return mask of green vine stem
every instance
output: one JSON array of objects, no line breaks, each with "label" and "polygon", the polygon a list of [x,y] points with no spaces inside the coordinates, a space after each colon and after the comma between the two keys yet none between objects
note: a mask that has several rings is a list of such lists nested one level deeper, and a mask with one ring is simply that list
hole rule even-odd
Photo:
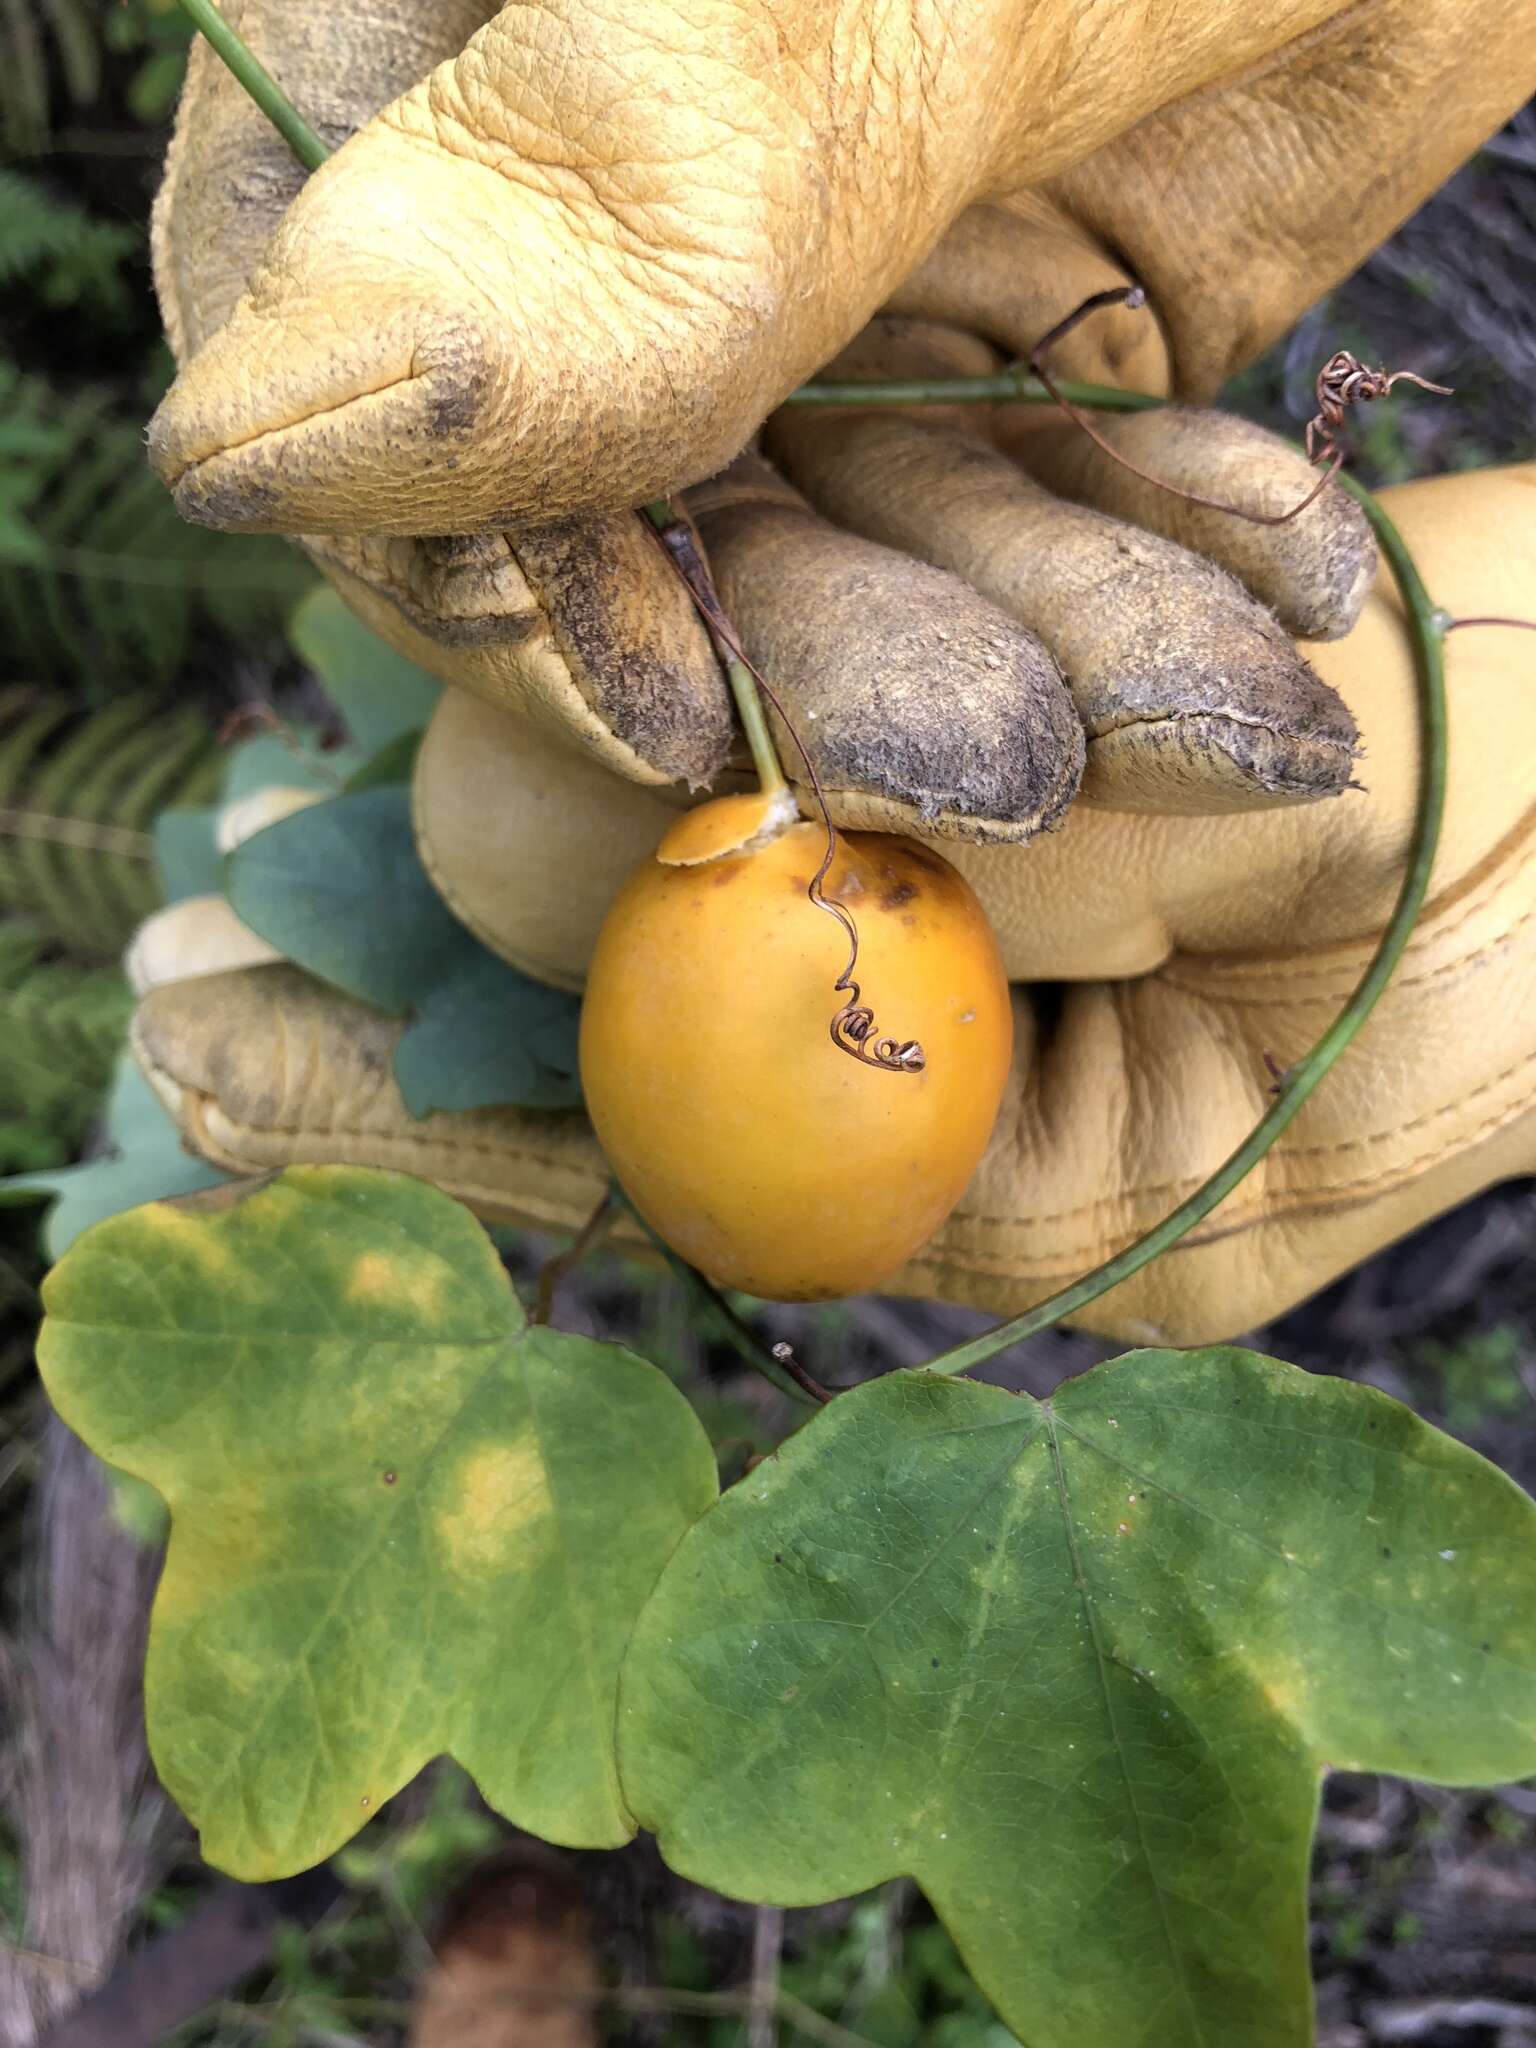
[{"label": "green vine stem", "polygon": [[1291,1069],[1270,1109],[1247,1137],[1205,1183],[1157,1225],[1106,1262],[1031,1309],[979,1337],[939,1355],[921,1369],[949,1375],[965,1372],[1088,1305],[1169,1249],[1215,1209],[1270,1149],[1363,1025],[1391,978],[1424,903],[1440,834],[1446,784],[1447,716],[1444,680],[1445,617],[1434,606],[1398,529],[1372,493],[1343,473],[1336,480],[1360,502],[1397,581],[1414,641],[1418,674],[1421,738],[1418,805],[1404,879],[1391,917],[1373,957],[1347,1003],[1308,1054]]},{"label": "green vine stem", "polygon": [[[940,1355],[921,1369],[952,1375],[970,1370],[1091,1303],[1173,1246],[1220,1204],[1268,1151],[1361,1028],[1391,978],[1424,902],[1440,833],[1446,778],[1445,634],[1456,623],[1434,607],[1398,529],[1372,493],[1341,472],[1335,480],[1359,501],[1396,579],[1415,644],[1420,693],[1421,749],[1419,799],[1405,878],[1381,942],[1349,1001],[1308,1054],[1289,1071],[1271,1107],[1243,1142],[1203,1185],[1148,1232],[1081,1279],[995,1329]],[[1020,364],[992,376],[975,378],[812,383],[790,394],[786,404],[911,406],[940,403],[1055,403],[1052,393]],[[308,168],[315,169],[327,154],[325,146],[208,0],[180,0],[187,13]],[[645,1228],[674,1270],[683,1274],[741,1354],[787,1393],[795,1383],[706,1279]],[[740,660],[727,659],[729,680],[760,781],[768,792],[786,786],[755,682]],[[1164,399],[1092,384],[1059,382],[1059,392],[1077,406],[1129,413],[1156,408]],[[659,532],[673,521],[667,500],[646,504],[644,514]]]},{"label": "green vine stem", "polygon": [[[791,392],[782,402],[787,406],[845,406],[870,405],[906,407],[936,404],[1015,403],[1054,405],[1056,401],[1041,381],[1020,364],[988,376],[941,378],[921,380],[868,380],[808,383]],[[1096,410],[1125,413],[1161,408],[1168,400],[1108,386],[1056,379],[1057,390],[1072,403]]]},{"label": "green vine stem", "polygon": [[[766,718],[761,694],[749,667],[716,637],[716,643],[763,794],[773,796],[787,791],[788,786]],[[678,522],[668,500],[663,499],[646,502],[641,511],[659,535]]]},{"label": "green vine stem", "polygon": [[330,153],[325,143],[296,110],[279,85],[236,32],[225,21],[211,0],[181,0],[182,8],[218,56],[283,137],[306,170],[316,171]]},{"label": "green vine stem", "polygon": [[624,1206],[669,1269],[684,1283],[702,1308],[714,1319],[724,1338],[745,1362],[759,1372],[781,1392],[798,1402],[826,1402],[829,1394],[807,1376],[799,1381],[745,1323],[722,1293],[706,1276],[668,1245],[631,1202],[616,1180],[609,1183],[615,1199]]}]

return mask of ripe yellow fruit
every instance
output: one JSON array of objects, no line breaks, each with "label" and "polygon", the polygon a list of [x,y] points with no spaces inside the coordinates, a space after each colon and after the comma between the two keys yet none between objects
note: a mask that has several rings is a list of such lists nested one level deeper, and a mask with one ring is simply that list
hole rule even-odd
[{"label": "ripe yellow fruit", "polygon": [[856,918],[860,945],[856,976],[881,1036],[921,1042],[922,1071],[885,1072],[835,1046],[828,1028],[844,998],[833,991],[849,955],[846,932],[806,894],[827,842],[821,826],[774,818],[770,800],[731,798],[702,806],[678,822],[617,896],[599,936],[585,993],[580,1065],[588,1110],[610,1163],[635,1207],[675,1250],[717,1282],[773,1299],[827,1299],[877,1286],[937,1231],[970,1180],[994,1125],[1011,1059],[1012,1019],[1005,973],[987,917],[966,881],[934,851],[893,835],[841,834],[824,889]]}]

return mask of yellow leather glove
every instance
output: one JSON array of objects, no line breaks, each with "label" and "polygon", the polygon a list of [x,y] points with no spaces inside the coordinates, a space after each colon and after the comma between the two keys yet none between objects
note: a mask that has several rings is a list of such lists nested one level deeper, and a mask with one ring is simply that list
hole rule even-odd
[{"label": "yellow leather glove", "polygon": [[[183,375],[154,433],[167,474],[181,473],[177,424],[272,403],[285,418],[313,412],[313,376],[340,390],[408,300],[428,354],[472,312],[487,346],[527,345],[543,404],[589,437],[580,475],[595,478],[642,347],[692,419],[713,405],[710,378],[741,369],[730,305],[688,296],[707,233],[719,236],[710,289],[838,249],[816,292],[874,293],[843,244],[871,261],[899,229],[874,218],[914,175],[903,151],[938,145],[906,89],[926,46],[918,23],[842,9],[832,51],[848,117],[828,127],[750,76],[755,29],[702,20],[680,41],[666,12],[608,35],[595,12],[503,13],[455,59],[492,11],[487,0],[391,0],[349,13],[276,0],[236,0],[229,15],[324,133],[360,171],[304,182],[284,143],[206,49],[196,45],[156,220],[156,281]],[[1222,809],[1330,793],[1349,777],[1349,724],[1261,613],[1202,563],[1061,504],[995,461],[983,488],[976,436],[1024,449],[1038,476],[1223,563],[1297,636],[1345,631],[1369,581],[1371,548],[1352,507],[1336,493],[1295,526],[1271,530],[1198,513],[1136,485],[1073,432],[1058,458],[1037,413],[1005,408],[989,423],[973,414],[914,466],[936,508],[901,541],[923,570],[878,547],[886,493],[833,451],[866,446],[869,422],[785,413],[770,442],[813,499],[839,471],[841,531],[768,512],[738,478],[712,498],[710,528],[749,641],[813,718],[802,727],[842,819],[1022,839],[1062,812],[1083,757],[1061,670],[1088,736],[1087,796],[1100,803]],[[1054,359],[1067,371],[1202,390],[1307,305],[1514,103],[1523,51],[1493,6],[1289,7],[1223,45],[1228,8],[1189,9],[1174,37],[1127,7],[1091,43],[1094,102],[1058,75],[1043,103],[1033,73],[988,71],[981,104],[1006,103],[1036,124],[998,160],[1076,169],[968,212],[896,298],[923,326],[871,330],[850,366],[873,375],[927,358],[939,369],[984,368],[1031,343],[1087,290],[1123,279],[1106,241],[1179,300],[1166,317],[1102,315]],[[381,388],[289,427],[229,426],[240,450],[186,470],[183,509],[218,522],[324,526],[306,544],[367,622],[428,668],[558,732],[634,780],[702,786],[726,759],[732,727],[716,664],[686,599],[639,522],[621,512],[558,520],[545,486],[535,522],[469,533],[473,477],[506,473],[508,423],[467,397],[486,367],[460,365],[410,385],[436,392],[427,443],[412,445]],[[1308,488],[1300,462],[1240,423],[1188,412],[1114,423],[1152,466],[1208,493],[1278,509]],[[555,160],[644,142],[666,150],[713,121],[721,138],[708,178],[666,156],[647,200],[622,247],[603,206],[648,160],[611,165],[580,204]],[[764,133],[800,134],[857,187],[813,247],[801,230],[821,158],[792,155],[762,190],[739,183]],[[1075,6],[994,8],[1008,50],[1064,51],[1083,33]],[[810,300],[750,290],[754,349],[790,348]],[[679,476],[693,471],[668,410],[642,397],[645,435]],[[1199,73],[1219,80],[1122,136],[1116,122]],[[309,465],[337,516],[312,516],[288,492]],[[990,579],[975,534],[1008,528],[1010,561]],[[982,8],[941,56],[946,78],[984,25]],[[601,408],[590,410],[579,377],[607,349]],[[482,300],[497,266],[514,268],[496,325]],[[452,483],[427,507],[411,494],[429,472]],[[467,392],[458,425],[441,418],[456,376]],[[1237,61],[1253,36],[1270,53],[1245,71]],[[1081,602],[1114,575],[1113,607]],[[538,435],[518,417],[513,435],[527,457]],[[870,132],[845,164],[856,110]],[[412,539],[424,524],[456,529],[454,539]],[[674,346],[703,394],[679,385]],[[814,5],[793,25],[813,48]],[[737,232],[750,197],[750,263]],[[1347,83],[1351,120],[1332,118]]]},{"label": "yellow leather glove", "polygon": [[[947,571],[904,563],[866,540],[760,511],[712,522],[768,658],[788,660],[790,690],[809,661],[819,694],[805,734],[844,815],[1022,838],[1057,815],[1075,791],[1083,749],[1057,662],[1037,638],[1012,586],[992,602]],[[731,733],[720,671],[684,592],[640,522],[623,513],[439,541],[361,534],[310,536],[308,549],[362,616],[434,671],[571,738],[632,780],[702,784],[722,766]],[[1220,643],[1216,690],[1244,734],[1261,727],[1280,733],[1263,770],[1234,776],[1219,747],[1202,749],[1215,773],[1183,773],[1186,801],[1226,806],[1337,788],[1348,774],[1350,732],[1259,607],[1180,550],[1141,543],[1144,577],[1177,629],[1164,634],[1156,681],[1171,715],[1210,718],[1207,649]],[[197,45],[154,222],[155,269],[168,332],[181,361],[194,356],[225,321],[303,176],[282,142],[226,69]],[[465,10],[414,0],[317,17],[295,0],[243,0],[233,19],[332,137],[344,136],[459,42],[474,24]],[[1336,495],[1305,524],[1274,532],[1236,569],[1294,630],[1329,633],[1347,626],[1370,578],[1370,538],[1347,500]],[[1295,503],[1311,482],[1300,459],[1235,421],[1198,415],[1196,470],[1219,489],[1238,445],[1252,495],[1256,462],[1278,501]],[[1069,671],[1091,735],[1122,718],[1123,647],[1099,639],[1085,648],[1049,606],[1038,621]],[[1037,515],[1056,511],[1068,587],[1093,571],[1079,529],[1096,529],[1100,554],[1131,538],[1036,491]],[[989,271],[1020,252],[985,226],[967,237],[977,305],[988,310]],[[936,328],[937,369],[991,357],[974,337]],[[1146,716],[1148,630],[1123,678]],[[912,708],[899,760],[887,741],[891,697]],[[913,358],[887,335],[866,367],[895,370]],[[1089,787],[1102,801],[1115,795],[1102,744]],[[1053,583],[1054,547],[1034,548],[1038,580]],[[827,628],[797,652],[784,637],[817,622]],[[848,632],[850,591],[865,628],[856,641]],[[1319,760],[1319,724],[1334,728]]]},{"label": "yellow leather glove", "polygon": [[[1050,253],[1081,240],[1094,268],[1115,247],[1143,266],[1191,391],[1210,391],[1233,340],[1199,341],[1212,299],[1233,297],[1245,350],[1293,317],[1298,279],[1321,289],[1520,103],[1533,81],[1529,20],[1500,0],[1188,0],[1174,9],[1156,0],[973,0],[947,8],[834,0],[662,0],[637,10],[600,0],[510,0],[453,55],[363,125],[296,197],[231,316],[188,364],[152,426],[151,454],[188,514],[217,524],[328,534],[482,532],[634,505],[716,472],[739,451],[768,409],[846,344],[974,201],[1038,194]],[[1253,272],[1208,271],[1207,222],[1232,217]],[[1052,316],[1079,297],[1075,277]]]},{"label": "yellow leather glove", "polygon": [[[1383,577],[1349,637],[1308,651],[1360,723],[1365,784],[1330,803],[1219,817],[1127,815],[1076,807],[1059,833],[1032,846],[948,846],[990,909],[1016,989],[1016,1067],[990,1147],[972,1186],[938,1237],[891,1285],[1011,1314],[1125,1245],[1208,1176],[1266,1108],[1271,1072],[1310,1047],[1356,982],[1396,894],[1415,808],[1418,728],[1411,648],[1394,590]],[[1086,1327],[1135,1341],[1215,1341],[1268,1320],[1395,1236],[1495,1180],[1536,1167],[1536,821],[1528,763],[1536,756],[1536,691],[1529,634],[1490,626],[1449,636],[1450,776],[1445,830],[1428,906],[1393,982],[1364,1031],[1261,1165],[1202,1227],[1082,1316]],[[239,1173],[305,1160],[393,1166],[434,1180],[488,1216],[569,1229],[590,1213],[605,1185],[605,1165],[580,1114],[492,1110],[411,1121],[390,1076],[398,1024],[278,964],[227,971],[229,932],[208,933],[197,909],[164,913],[133,1035],[138,1055],[195,1150]],[[456,913],[517,966],[563,985],[575,985],[617,883],[676,814],[668,795],[616,783],[596,764],[529,738],[503,710],[448,691],[425,740],[414,781],[418,844]],[[1386,496],[1436,600],[1456,616],[1536,615],[1536,464],[1404,486]]]}]

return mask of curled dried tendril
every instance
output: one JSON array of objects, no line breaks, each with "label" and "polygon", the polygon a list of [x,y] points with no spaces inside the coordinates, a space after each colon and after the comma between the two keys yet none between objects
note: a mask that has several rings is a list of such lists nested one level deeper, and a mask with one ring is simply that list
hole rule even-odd
[{"label": "curled dried tendril", "polygon": [[880,1036],[872,1009],[860,1001],[860,984],[854,979],[859,947],[858,933],[852,915],[842,903],[826,897],[822,886],[834,858],[836,843],[829,821],[828,842],[821,861],[807,888],[810,901],[842,924],[851,942],[848,963],[834,986],[834,993],[846,993],[847,1000],[831,1019],[829,1029],[833,1044],[863,1063],[893,1072],[921,1072],[927,1063],[921,1043]]},{"label": "curled dried tendril", "polygon": [[836,855],[836,832],[818,775],[799,733],[778,698],[747,655],[733,626],[721,605],[690,523],[674,515],[662,523],[653,521],[653,530],[699,613],[723,661],[738,661],[768,700],[791,735],[806,770],[827,835],[822,860],[806,888],[809,902],[836,920],[848,934],[849,959],[833,990],[847,999],[830,1020],[829,1033],[834,1046],[862,1063],[892,1073],[917,1073],[927,1062],[920,1042],[880,1035],[872,1009],[860,1001],[860,987],[855,977],[860,941],[855,919],[843,904],[825,895],[823,885]]},{"label": "curled dried tendril", "polygon": [[1326,460],[1336,467],[1344,459],[1337,437],[1346,420],[1347,409],[1355,403],[1375,401],[1389,394],[1396,382],[1407,381],[1435,395],[1453,396],[1452,389],[1434,383],[1406,369],[1390,373],[1363,365],[1349,350],[1340,350],[1331,356],[1317,375],[1315,389],[1318,411],[1305,430],[1305,450],[1310,461]]},{"label": "curled dried tendril", "polygon": [[1295,519],[1319,498],[1343,465],[1346,453],[1338,437],[1350,406],[1386,396],[1397,382],[1408,381],[1436,395],[1454,395],[1449,387],[1437,385],[1409,370],[1392,372],[1363,365],[1348,349],[1335,352],[1321,368],[1314,387],[1318,411],[1305,430],[1307,459],[1327,464],[1316,484],[1299,503],[1280,514],[1260,512],[1208,497],[1153,475],[1120,451],[1098,430],[1087,413],[1070,401],[1053,380],[1044,362],[1047,353],[1082,321],[1097,311],[1118,304],[1134,311],[1147,305],[1145,289],[1138,285],[1111,289],[1091,295],[1040,339],[1028,357],[1028,367],[1059,408],[1117,463],[1146,482],[1193,504],[1259,524],[1279,526]]}]

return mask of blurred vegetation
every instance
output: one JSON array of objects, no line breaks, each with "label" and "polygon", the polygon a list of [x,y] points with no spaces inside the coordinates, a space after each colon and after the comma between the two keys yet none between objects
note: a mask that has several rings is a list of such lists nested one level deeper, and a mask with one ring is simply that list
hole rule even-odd
[{"label": "blurred vegetation", "polygon": [[[52,1167],[77,1154],[101,1108],[129,1003],[118,960],[131,929],[159,901],[149,833],[164,806],[196,804],[212,793],[219,773],[215,735],[228,708],[302,673],[282,630],[293,603],[315,578],[283,541],[217,535],[184,525],[143,460],[143,423],[172,375],[148,272],[148,217],[190,37],[176,0],[0,0],[0,1018],[0,1172]],[[31,1216],[9,1211],[0,1235],[26,1252]]]}]

